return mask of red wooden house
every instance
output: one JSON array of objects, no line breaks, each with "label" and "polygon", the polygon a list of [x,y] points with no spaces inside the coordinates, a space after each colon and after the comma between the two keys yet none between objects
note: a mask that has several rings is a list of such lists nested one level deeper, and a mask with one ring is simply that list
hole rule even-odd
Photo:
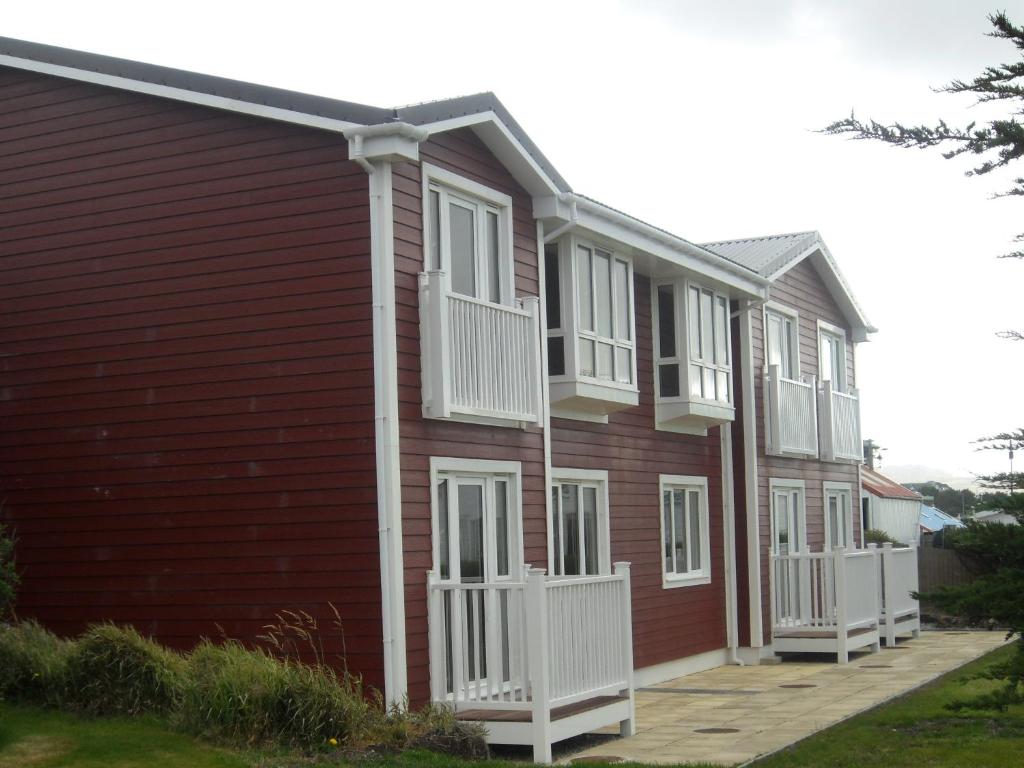
[{"label": "red wooden house", "polygon": [[[784,636],[831,632],[833,651],[842,633],[822,619],[853,611],[837,579],[860,533],[850,509],[859,453],[859,410],[853,386],[853,344],[871,330],[817,234],[699,246],[574,192],[491,93],[387,110],[16,40],[0,39],[0,267],[3,271],[0,472],[6,517],[17,529],[24,582],[18,610],[68,634],[103,618],[124,622],[180,648],[219,631],[250,641],[279,610],[302,608],[326,621],[328,601],[343,615],[347,663],[394,700],[443,701],[487,723],[493,741],[534,744],[537,759],[550,759],[550,742],[615,721],[632,730],[632,689],[690,671],[806,646]],[[816,592],[832,572],[832,603]],[[853,606],[864,611],[878,589]]]}]

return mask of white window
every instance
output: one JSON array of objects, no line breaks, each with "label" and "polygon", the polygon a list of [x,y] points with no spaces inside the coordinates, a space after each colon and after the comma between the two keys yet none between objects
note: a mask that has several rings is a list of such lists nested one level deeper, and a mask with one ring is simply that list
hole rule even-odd
[{"label": "white window", "polygon": [[[629,259],[604,247],[576,237],[568,237],[545,246],[545,280],[549,375],[556,382],[578,381],[591,388],[583,397],[596,397],[593,387],[618,390],[620,395],[636,392],[635,309],[633,299],[633,267]],[[553,393],[553,400],[558,400],[558,393]],[[578,390],[570,396],[581,395]]]},{"label": "white window", "polygon": [[489,583],[518,577],[522,558],[520,486],[520,466],[518,462],[500,462],[439,458],[431,458],[431,473],[433,492],[433,529],[435,569],[442,581],[469,583]]},{"label": "white window", "polygon": [[805,486],[804,481],[771,478],[770,484],[772,552],[778,555],[787,555],[807,551],[806,527]]},{"label": "white window", "polygon": [[511,201],[510,197],[472,181],[424,163],[424,230],[427,270],[444,270],[447,275],[451,292],[494,303],[511,304],[514,297],[514,276],[512,258]]},{"label": "white window", "polygon": [[825,537],[825,551],[830,551],[836,547],[852,548],[854,545],[851,500],[852,493],[850,484],[826,482],[823,486]]},{"label": "white window", "polygon": [[660,482],[663,576],[663,587],[669,587],[709,583],[711,573],[707,478],[699,477],[661,475]]},{"label": "white window", "polygon": [[800,375],[799,354],[799,327],[797,314],[776,304],[770,304],[765,307],[764,321],[765,325],[766,366],[779,366],[782,378],[797,381]]},{"label": "white window", "polygon": [[822,382],[829,380],[836,391],[845,392],[847,387],[846,374],[846,345],[845,332],[840,328],[819,320],[819,375]]},{"label": "white window", "polygon": [[607,490],[607,473],[602,471],[572,470],[552,470],[553,480],[551,491],[551,573],[556,576],[590,576],[610,573],[610,557]]},{"label": "white window", "polygon": [[655,290],[656,387],[658,397],[664,399],[680,398],[730,405],[732,401],[730,328],[728,297],[696,284],[675,281],[657,284]]}]

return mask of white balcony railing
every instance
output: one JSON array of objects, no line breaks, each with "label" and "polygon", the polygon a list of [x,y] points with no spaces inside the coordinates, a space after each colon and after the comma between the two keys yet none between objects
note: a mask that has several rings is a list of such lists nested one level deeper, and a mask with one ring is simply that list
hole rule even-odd
[{"label": "white balcony railing", "polygon": [[626,733],[633,729],[633,667],[629,563],[616,563],[614,575],[579,578],[547,578],[543,570],[524,567],[527,579],[486,583],[442,582],[435,571],[428,574],[428,616],[431,694],[433,702],[445,704],[488,724],[491,711],[495,721],[507,719],[511,711],[523,712],[521,729],[489,725],[489,739],[497,743],[534,744],[536,762],[551,762],[550,743],[585,731],[567,732],[565,722],[553,729],[552,709],[595,699],[604,705],[584,727],[584,731],[618,723]]},{"label": "white balcony railing", "polygon": [[784,378],[778,365],[771,365],[765,379],[766,453],[773,455],[817,457],[818,453],[817,398],[814,377],[806,377],[803,382]]},{"label": "white balcony railing", "polygon": [[515,306],[501,305],[450,292],[443,270],[421,274],[419,282],[423,415],[434,418],[449,418],[454,414],[541,424],[540,330],[539,301],[536,297],[517,298]]},{"label": "white balcony railing", "polygon": [[879,592],[879,624],[888,648],[896,644],[896,635],[909,632],[916,637],[920,630],[920,615],[919,602],[912,596],[918,589],[918,555],[916,547],[894,547],[889,542],[881,548],[869,547],[875,554],[878,570]]},{"label": "white balcony railing", "polygon": [[834,389],[830,381],[824,381],[820,393],[820,434],[821,458],[827,461],[851,461],[858,462],[862,460],[862,451],[859,400],[858,390],[853,389],[847,394]]}]

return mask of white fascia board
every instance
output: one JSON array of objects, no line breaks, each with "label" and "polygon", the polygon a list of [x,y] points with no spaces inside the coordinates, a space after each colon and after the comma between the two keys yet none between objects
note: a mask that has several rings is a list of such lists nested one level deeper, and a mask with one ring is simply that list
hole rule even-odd
[{"label": "white fascia board", "polygon": [[768,281],[752,272],[737,266],[734,270],[730,263],[712,253],[703,251],[694,245],[583,198],[572,195],[570,203],[564,194],[561,198],[535,200],[534,215],[539,218],[556,218],[571,222],[571,206],[575,203],[577,211],[576,225],[608,240],[648,254],[669,264],[733,289],[741,295],[732,298],[751,298],[759,301],[767,299]]},{"label": "white fascia board", "polygon": [[143,81],[5,55],[0,55],[0,65],[38,73],[170,99],[228,111],[340,133],[359,124],[307,113],[259,104]]},{"label": "white fascia board", "polygon": [[419,143],[425,139],[427,135],[424,129],[402,122],[350,127],[343,132],[349,143],[349,157],[353,159],[362,158],[366,160],[382,160],[390,162],[419,162]]},{"label": "white fascia board", "polygon": [[553,181],[494,112],[490,111],[476,113],[425,124],[421,127],[430,135],[467,127],[471,128],[512,175],[534,198],[558,194],[560,190]]}]

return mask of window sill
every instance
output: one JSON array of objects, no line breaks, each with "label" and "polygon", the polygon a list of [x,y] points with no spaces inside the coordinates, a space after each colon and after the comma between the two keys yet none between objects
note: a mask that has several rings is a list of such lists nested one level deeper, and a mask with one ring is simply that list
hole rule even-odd
[{"label": "window sill", "polygon": [[683,576],[667,575],[663,573],[663,589],[671,589],[692,586],[706,585],[711,583],[711,575],[705,575]]}]

